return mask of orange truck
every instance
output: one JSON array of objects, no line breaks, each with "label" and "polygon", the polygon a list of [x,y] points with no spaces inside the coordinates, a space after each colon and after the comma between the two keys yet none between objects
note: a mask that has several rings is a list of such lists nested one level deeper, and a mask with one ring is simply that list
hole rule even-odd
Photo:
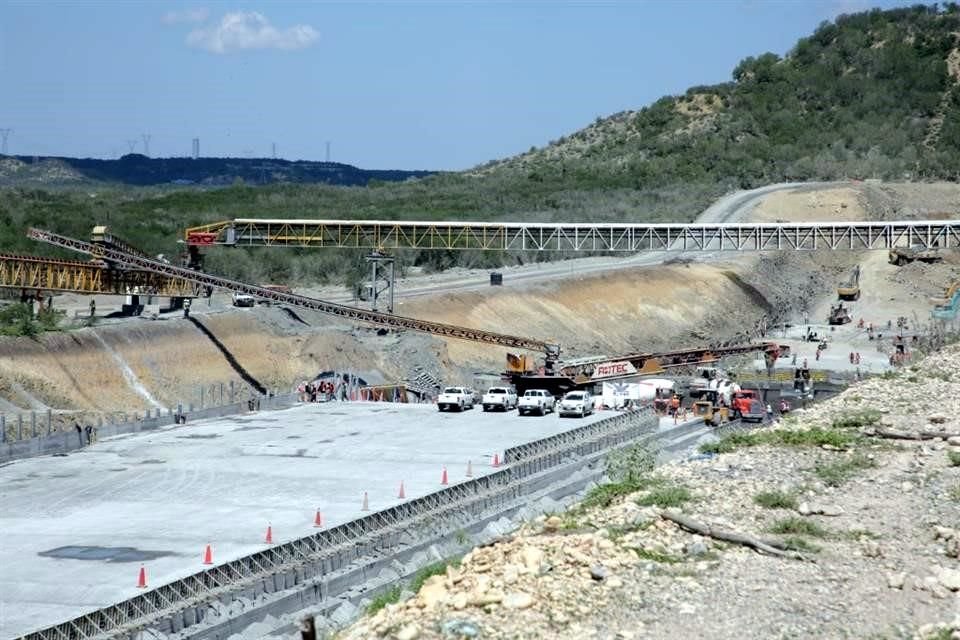
[{"label": "orange truck", "polygon": [[734,418],[739,418],[745,421],[755,421],[760,422],[764,420],[766,414],[764,405],[757,390],[743,389],[734,393],[733,398],[731,402],[733,411]]}]

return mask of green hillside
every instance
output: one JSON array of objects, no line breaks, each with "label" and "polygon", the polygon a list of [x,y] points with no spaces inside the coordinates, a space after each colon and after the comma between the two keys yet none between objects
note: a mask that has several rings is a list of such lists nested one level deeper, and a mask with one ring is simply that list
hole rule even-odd
[{"label": "green hillside", "polygon": [[[0,193],[0,242],[6,251],[42,251],[21,237],[30,223],[85,237],[94,223],[108,223],[119,233],[152,252],[175,253],[177,230],[199,223],[234,217],[315,217],[439,219],[443,218],[555,220],[689,220],[724,191],[783,181],[858,178],[911,179],[955,179],[960,173],[960,93],[957,81],[960,76],[960,8],[953,4],[844,15],[802,40],[783,58],[768,53],[745,59],[732,71],[729,83],[694,87],[681,96],[663,98],[641,110],[621,112],[537,150],[458,174],[441,174],[399,183],[373,183],[365,188],[318,185],[235,186],[215,189],[108,188],[56,191],[7,189]],[[339,279],[357,270],[361,257],[320,251],[213,251],[207,267],[250,280],[292,281]],[[439,269],[458,261],[467,266],[493,266],[503,259],[544,259],[556,256],[515,256],[408,252],[400,257],[407,264],[420,263]]]}]

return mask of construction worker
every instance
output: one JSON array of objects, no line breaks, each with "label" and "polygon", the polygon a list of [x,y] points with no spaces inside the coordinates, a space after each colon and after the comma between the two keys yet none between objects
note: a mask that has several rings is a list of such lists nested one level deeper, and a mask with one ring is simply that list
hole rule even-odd
[{"label": "construction worker", "polygon": [[670,413],[673,415],[675,424],[676,424],[679,412],[680,402],[678,395],[674,394],[671,400],[670,405]]}]

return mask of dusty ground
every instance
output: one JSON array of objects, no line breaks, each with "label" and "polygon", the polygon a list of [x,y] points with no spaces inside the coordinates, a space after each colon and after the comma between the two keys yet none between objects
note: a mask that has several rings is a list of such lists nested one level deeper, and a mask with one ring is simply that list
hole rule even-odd
[{"label": "dusty ground", "polygon": [[[472,637],[512,639],[539,638],[622,640],[695,636],[706,639],[827,638],[951,638],[960,625],[960,420],[959,347],[953,346],[892,379],[874,378],[771,430],[752,433],[780,444],[737,445],[731,439],[719,455],[669,464],[645,475],[632,487],[608,488],[569,511],[527,524],[516,535],[468,553],[461,562],[373,615],[366,616],[339,635],[343,640]],[[778,557],[682,528],[667,516],[677,512],[707,526],[785,545],[793,551]],[[876,437],[877,428],[932,433],[934,439],[897,441]],[[932,411],[924,398],[943,399]],[[610,502],[605,507],[594,498],[606,494]],[[790,446],[774,434],[789,433]]]},{"label": "dusty ground", "polygon": [[[752,325],[763,316],[786,322],[824,322],[837,285],[856,262],[863,264],[863,298],[854,305],[853,316],[883,321],[905,315],[926,321],[930,299],[960,275],[960,261],[953,257],[940,266],[915,264],[900,268],[886,264],[884,252],[732,254],[710,263],[677,264],[577,276],[576,261],[552,280],[465,291],[455,288],[432,295],[399,300],[397,313],[561,342],[566,357],[697,346],[702,344],[752,339]],[[173,313],[157,321],[138,319],[104,323],[94,328],[42,336],[39,340],[0,338],[0,410],[9,413],[29,409],[128,411],[197,400],[200,386],[240,379],[219,349],[194,326]],[[230,309],[220,297],[210,307],[198,302],[193,312],[252,376],[268,387],[288,388],[301,378],[329,369],[353,370],[374,381],[405,379],[472,382],[475,372],[500,372],[507,350],[413,334],[379,334],[373,329],[353,327],[324,316],[297,311],[302,323],[278,308]],[[960,185],[852,184],[848,187],[772,193],[750,215],[757,220],[789,220],[940,217],[960,206]],[[464,277],[461,271],[419,278],[432,283],[457,282]],[[64,296],[60,302],[84,312],[87,300]],[[98,309],[106,310],[110,301],[98,299]],[[403,286],[414,287],[419,279],[410,278]],[[125,377],[121,362],[130,368]]]}]

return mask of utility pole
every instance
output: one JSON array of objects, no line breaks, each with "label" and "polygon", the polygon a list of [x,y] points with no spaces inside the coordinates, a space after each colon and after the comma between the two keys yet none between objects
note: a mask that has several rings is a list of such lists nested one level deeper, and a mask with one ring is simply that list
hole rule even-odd
[{"label": "utility pole", "polygon": [[8,141],[9,135],[13,132],[13,128],[2,128],[0,131],[0,137],[2,137],[2,155],[8,155]]},{"label": "utility pole", "polygon": [[149,144],[151,138],[151,134],[147,133],[142,133],[142,137],[144,145],[144,155],[148,157],[150,156]]}]

